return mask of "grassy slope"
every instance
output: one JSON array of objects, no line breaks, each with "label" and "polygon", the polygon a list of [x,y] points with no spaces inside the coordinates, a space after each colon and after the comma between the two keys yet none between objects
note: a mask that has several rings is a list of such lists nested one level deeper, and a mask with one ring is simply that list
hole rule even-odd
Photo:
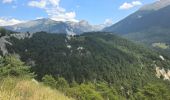
[{"label": "grassy slope", "polygon": [[52,90],[51,88],[44,86],[41,84],[40,83],[36,84],[36,82],[29,80],[21,80],[13,78],[6,78],[6,79],[0,82],[0,100],[73,100],[71,99],[70,99],[63,94],[59,92],[56,90]]}]

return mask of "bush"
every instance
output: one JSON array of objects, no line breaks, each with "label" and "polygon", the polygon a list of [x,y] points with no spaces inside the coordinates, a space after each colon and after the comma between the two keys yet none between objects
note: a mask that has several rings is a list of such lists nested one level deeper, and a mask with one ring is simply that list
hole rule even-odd
[{"label": "bush", "polygon": [[56,85],[57,89],[62,90],[60,91],[64,91],[64,89],[69,88],[69,84],[68,83],[64,78],[60,77],[57,79],[57,84]]},{"label": "bush", "polygon": [[42,79],[42,80],[44,84],[53,88],[56,88],[56,80],[50,75],[45,75]]},{"label": "bush", "polygon": [[95,92],[95,88],[94,85],[90,84],[82,84],[80,85],[79,85],[75,87],[69,88],[66,93],[67,95],[76,99],[77,100],[104,100],[102,96],[96,91]]}]

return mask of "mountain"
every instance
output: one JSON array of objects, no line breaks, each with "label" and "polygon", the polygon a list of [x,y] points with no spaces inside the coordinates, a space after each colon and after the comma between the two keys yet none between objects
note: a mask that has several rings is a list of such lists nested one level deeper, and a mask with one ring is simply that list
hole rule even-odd
[{"label": "mountain", "polygon": [[144,6],[137,11],[119,22],[115,24],[110,27],[105,28],[103,31],[116,33],[119,35],[121,35],[127,38],[141,43],[164,53],[170,56],[170,38],[169,40],[170,34],[170,23],[169,25],[170,19],[169,20],[170,14],[170,0],[159,0],[154,3]]},{"label": "mountain", "polygon": [[11,30],[18,32],[30,32],[32,33],[39,32],[43,31],[53,33],[59,33],[76,34],[80,34],[84,32],[97,31],[101,30],[102,28],[102,27],[90,25],[87,21],[83,20],[79,22],[68,22],[70,21],[65,22],[59,21],[55,21],[51,19],[47,19],[45,18],[43,19],[39,19],[30,21],[23,23],[22,23],[15,25],[9,26],[5,26],[6,29]]},{"label": "mountain", "polygon": [[155,3],[148,5],[145,6],[140,9],[134,13],[117,23],[113,25],[110,27],[105,28],[104,31],[107,31],[116,33],[121,34],[126,34],[130,33],[141,32],[148,30],[152,28],[162,28],[169,29],[170,27],[169,21],[170,21],[169,17],[170,15],[169,13],[170,9],[170,1],[168,0],[159,0],[161,1],[156,1]]}]

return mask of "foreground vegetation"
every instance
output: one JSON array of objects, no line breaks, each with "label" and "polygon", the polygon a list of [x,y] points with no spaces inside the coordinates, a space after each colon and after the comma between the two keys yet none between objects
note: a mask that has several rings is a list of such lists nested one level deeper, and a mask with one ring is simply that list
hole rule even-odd
[{"label": "foreground vegetation", "polygon": [[7,56],[5,57],[1,57],[0,60],[0,100],[72,100],[74,99],[70,99],[60,92],[56,90],[49,87],[45,86],[41,83],[40,83],[33,79],[34,76],[33,73],[30,73],[29,66],[27,66],[22,62],[15,56]]},{"label": "foreground vegetation", "polygon": [[[1,65],[0,70],[2,74],[1,73],[0,79],[1,77],[0,86],[0,100],[53,100],[104,100],[155,100],[170,100],[170,92],[168,84],[160,83],[154,83],[148,84],[141,88],[136,87],[136,92],[135,90],[133,94],[127,89],[122,87],[120,91],[118,91],[117,87],[112,84],[108,84],[107,82],[96,82],[98,83],[87,82],[79,84],[75,82],[69,83],[63,78],[61,77],[55,78],[50,75],[45,75],[43,78],[42,82],[38,82],[32,78],[35,76],[31,73],[30,73],[27,66],[17,58],[14,56],[6,56],[5,58],[1,58]],[[15,65],[20,66],[19,70],[15,68]],[[7,66],[3,66],[7,64],[8,65],[7,69],[3,69],[7,67]],[[126,95],[126,97],[124,96],[122,95]],[[70,99],[73,98],[75,99]]]},{"label": "foreground vegetation", "polygon": [[66,80],[63,78],[58,78],[57,80],[50,75],[46,75],[43,79],[44,84],[57,89],[61,91],[67,95],[68,96],[76,99],[77,100],[170,100],[170,86],[168,85],[169,83],[166,84],[162,82],[158,83],[149,83],[144,86],[141,88],[137,87],[137,85],[133,87],[135,90],[136,91],[131,91],[127,88],[122,87],[121,89],[118,89],[118,87],[113,85],[114,84],[109,84],[105,82],[101,82],[95,83],[88,82],[80,84],[78,84],[75,82],[68,84]]}]

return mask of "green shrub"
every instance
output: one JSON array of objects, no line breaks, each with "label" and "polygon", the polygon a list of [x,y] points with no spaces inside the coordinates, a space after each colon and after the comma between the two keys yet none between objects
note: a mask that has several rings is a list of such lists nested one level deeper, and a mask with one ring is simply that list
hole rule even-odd
[{"label": "green shrub", "polygon": [[49,86],[53,88],[56,88],[56,83],[57,83],[55,79],[50,75],[45,75],[42,79],[42,80],[44,84]]},{"label": "green shrub", "polygon": [[81,85],[74,87],[68,89],[66,93],[67,95],[74,98],[78,100],[104,100],[102,96],[96,91],[95,92],[95,88],[94,85],[90,84],[81,84]]},{"label": "green shrub", "polygon": [[57,79],[57,84],[56,85],[57,89],[62,90],[60,91],[64,91],[64,89],[69,88],[69,84],[68,83],[64,78],[60,77]]}]

